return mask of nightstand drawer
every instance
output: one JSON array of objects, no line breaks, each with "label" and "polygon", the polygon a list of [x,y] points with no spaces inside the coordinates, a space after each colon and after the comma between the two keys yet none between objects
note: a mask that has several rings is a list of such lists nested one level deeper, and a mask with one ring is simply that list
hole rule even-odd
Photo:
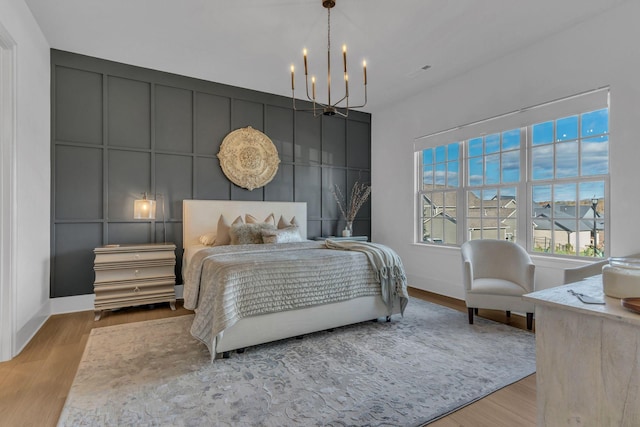
[{"label": "nightstand drawer", "polygon": [[133,302],[139,299],[145,299],[152,296],[172,296],[174,292],[174,280],[171,276],[151,281],[134,281],[114,282],[104,285],[95,284],[94,291],[96,295],[95,302],[96,306],[105,303],[112,303]]},{"label": "nightstand drawer", "polygon": [[175,260],[175,254],[173,250],[169,251],[146,251],[124,252],[96,253],[95,260],[95,264],[105,264],[129,262],[136,262],[152,260]]},{"label": "nightstand drawer", "polygon": [[96,268],[95,273],[95,284],[101,283],[123,281],[139,279],[147,279],[170,276],[175,277],[175,268],[173,263],[169,265],[164,265],[148,267],[144,267],[122,268],[101,270]]}]

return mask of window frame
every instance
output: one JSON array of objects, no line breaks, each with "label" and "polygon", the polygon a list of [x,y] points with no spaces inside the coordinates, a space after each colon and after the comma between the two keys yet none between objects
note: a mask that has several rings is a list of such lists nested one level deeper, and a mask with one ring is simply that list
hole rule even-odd
[{"label": "window frame", "polygon": [[[456,161],[458,164],[458,182],[457,187],[446,187],[441,190],[424,190],[423,179],[424,164],[423,159],[424,150],[415,152],[415,160],[417,173],[413,175],[416,177],[416,189],[414,194],[417,194],[416,208],[415,212],[417,220],[415,222],[414,239],[417,243],[441,246],[459,246],[461,243],[460,232],[463,230],[461,222],[458,217],[458,211],[461,200],[461,182],[467,177],[460,172],[465,169],[461,166],[464,157],[463,153],[464,147],[460,142],[458,149],[458,155]],[[437,192],[448,193],[456,193],[456,241],[454,244],[441,242],[443,243],[428,242],[423,240],[424,226],[423,203],[423,197],[427,194],[432,194]],[[446,165],[451,162],[447,156],[447,160],[443,163]],[[456,143],[456,141],[452,141],[450,144]],[[434,166],[438,162],[432,162]],[[449,147],[447,143],[444,147]]]},{"label": "window frame", "polygon": [[[602,183],[604,216],[602,234],[606,240],[610,235],[610,176],[611,168],[610,161],[611,143],[609,89],[603,88],[522,110],[418,138],[414,144],[416,180],[415,197],[415,244],[442,247],[458,247],[468,239],[468,195],[470,191],[515,187],[517,208],[516,214],[517,242],[533,255],[553,258],[590,259],[594,257],[581,254],[578,246],[574,254],[548,253],[535,251],[533,227],[534,221],[534,211],[533,188],[540,185],[561,185],[565,183],[576,184],[576,203],[581,206],[580,185],[586,183]],[[456,210],[457,230],[456,243],[437,243],[423,240],[423,228],[422,201],[425,193],[433,194],[434,190],[424,190],[423,181],[423,150],[431,148],[435,149],[455,142],[459,143],[458,162],[459,166],[458,187],[454,189],[443,191],[456,191]],[[499,183],[486,184],[484,178],[482,185],[470,185],[468,180],[469,168],[469,141],[480,136],[484,137],[490,134],[507,132],[516,128],[520,129],[520,176],[517,182],[502,183],[502,155],[499,163],[501,179]],[[606,174],[594,175],[581,175],[580,170],[582,160],[582,141],[590,137],[581,134],[581,115],[607,108],[607,130],[605,134],[608,142],[607,153],[608,166]],[[578,170],[577,176],[563,177],[556,177],[556,166],[558,155],[555,144],[565,142],[556,138],[557,121],[574,115],[578,115],[578,134],[575,139],[579,147],[577,156]],[[554,132],[551,144],[553,148],[553,176],[548,179],[533,179],[533,126],[548,121],[553,121]],[[535,110],[526,124],[513,127],[513,115]],[[608,256],[611,244],[607,239],[602,257]],[[485,177],[486,154],[483,149],[483,177]],[[581,216],[576,212],[576,222],[580,227]],[[563,108],[562,102],[567,102],[567,108]],[[482,130],[492,128],[490,132]],[[503,151],[501,146],[498,154]]]},{"label": "window frame", "polygon": [[[571,116],[564,116],[554,119],[553,134],[552,141],[548,144],[553,147],[553,176],[545,179],[533,179],[533,165],[534,157],[532,153],[536,146],[533,142],[533,128],[537,123],[529,125],[525,128],[527,133],[527,165],[528,173],[526,181],[527,199],[527,210],[524,216],[527,230],[527,251],[531,254],[554,257],[577,259],[589,259],[598,258],[603,259],[608,256],[610,244],[606,244],[604,252],[601,257],[579,255],[580,241],[579,223],[585,221],[576,210],[575,216],[568,219],[574,221],[578,224],[576,236],[577,242],[576,248],[577,254],[559,254],[555,252],[558,244],[554,239],[555,246],[550,253],[540,252],[535,249],[536,242],[533,233],[529,233],[535,222],[533,196],[534,187],[551,185],[552,189],[550,201],[555,204],[555,192],[554,188],[558,186],[575,185],[576,207],[580,206],[580,189],[581,184],[598,183],[603,182],[604,216],[603,221],[604,225],[602,234],[606,236],[610,226],[609,218],[610,180],[610,108],[607,104],[607,132],[599,135],[606,135],[608,140],[607,157],[607,173],[598,175],[583,175],[581,162],[583,149],[582,142],[593,137],[581,135],[582,123],[582,115],[597,111],[604,108],[573,114],[578,116],[577,131],[577,137],[568,141],[576,141],[578,149],[577,158],[577,171],[575,176],[556,176],[556,168],[558,155],[557,150],[557,144],[566,143],[558,139],[556,122]],[[549,220],[554,223],[558,220],[562,220],[552,215]],[[589,243],[594,244],[593,240]]]},{"label": "window frame", "polygon": [[[469,170],[468,166],[470,158],[479,156],[469,156],[468,141],[476,138],[470,138],[462,142],[465,155],[463,160],[465,167],[464,174],[466,178],[464,182],[462,195],[464,205],[463,232],[465,236],[461,243],[469,239],[469,232],[471,231],[469,222],[472,217],[469,215],[468,194],[480,191],[491,191],[496,190],[496,195],[500,194],[500,190],[510,188],[516,188],[516,201],[517,207],[516,211],[515,230],[517,236],[522,236],[526,221],[520,213],[519,198],[526,194],[526,187],[522,177],[527,176],[526,149],[527,144],[526,137],[526,128],[507,129],[497,132],[492,132],[492,134],[500,134],[502,142],[502,134],[518,129],[519,133],[519,138],[520,144],[518,148],[519,158],[519,177],[518,181],[512,182],[503,182],[502,175],[504,171],[502,167],[503,163],[503,157],[501,153],[515,150],[503,150],[501,146],[497,152],[499,155],[499,166],[500,180],[496,183],[488,183],[484,182],[480,185],[471,185],[468,178]],[[483,149],[483,155],[479,157],[483,158],[483,177],[485,176],[486,164],[485,160],[486,154]],[[494,218],[500,223],[501,218],[499,212]],[[484,227],[481,227],[481,236],[484,232]],[[497,229],[497,236],[500,237],[500,231]],[[481,206],[484,201],[481,197]]]}]

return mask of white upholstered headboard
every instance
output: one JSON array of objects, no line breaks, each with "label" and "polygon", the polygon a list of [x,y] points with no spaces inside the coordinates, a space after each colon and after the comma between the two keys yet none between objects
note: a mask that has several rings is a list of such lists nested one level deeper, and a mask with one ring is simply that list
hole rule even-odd
[{"label": "white upholstered headboard", "polygon": [[183,248],[198,244],[198,238],[203,234],[217,230],[218,219],[222,213],[230,224],[236,217],[241,216],[244,220],[245,214],[249,214],[261,221],[273,213],[277,222],[281,215],[288,221],[295,216],[298,224],[301,236],[306,239],[307,235],[307,202],[277,202],[201,200],[183,200]]}]

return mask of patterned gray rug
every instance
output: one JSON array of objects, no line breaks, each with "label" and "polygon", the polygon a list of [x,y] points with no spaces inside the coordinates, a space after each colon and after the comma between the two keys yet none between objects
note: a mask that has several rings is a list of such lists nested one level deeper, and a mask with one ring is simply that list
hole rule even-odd
[{"label": "patterned gray rug", "polygon": [[474,325],[467,324],[467,314],[412,298],[404,317],[394,316],[392,323],[368,322],[310,335],[249,348],[242,354],[232,353],[231,358],[210,363],[206,348],[190,336],[188,331],[192,315],[93,329],[59,422],[59,426],[295,426],[408,426],[423,425],[533,373],[535,369],[535,341],[532,333],[478,318]]}]

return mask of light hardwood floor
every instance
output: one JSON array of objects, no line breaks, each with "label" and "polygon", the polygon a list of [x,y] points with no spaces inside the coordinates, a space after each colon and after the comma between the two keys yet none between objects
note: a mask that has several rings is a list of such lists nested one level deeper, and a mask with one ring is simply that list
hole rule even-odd
[{"label": "light hardwood floor", "polygon": [[[168,304],[159,304],[153,309],[139,307],[104,313],[102,320],[94,322],[92,311],[52,316],[20,354],[10,361],[0,363],[0,426],[55,426],[78,367],[91,329],[106,326],[189,314],[191,311],[184,309],[180,301],[176,305],[177,311],[171,311]],[[431,427],[468,426],[479,427],[489,427],[536,426],[536,387],[534,374],[431,424]],[[410,289],[412,296],[467,312],[463,302],[418,290]],[[481,316],[504,322],[508,320],[503,313],[480,310]],[[508,321],[515,327],[525,329],[525,319],[514,315]]]}]

